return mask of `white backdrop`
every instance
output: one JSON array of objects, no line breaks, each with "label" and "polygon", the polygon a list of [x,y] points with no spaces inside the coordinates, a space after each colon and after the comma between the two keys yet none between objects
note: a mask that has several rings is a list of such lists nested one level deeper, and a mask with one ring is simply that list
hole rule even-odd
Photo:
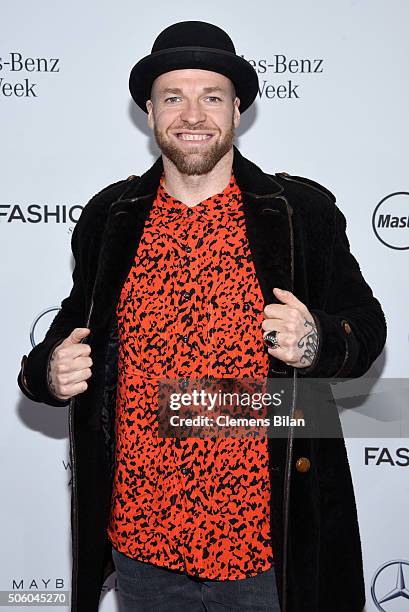
[{"label": "white backdrop", "polygon": [[[0,590],[52,590],[70,587],[70,549],[69,518],[70,470],[68,458],[67,410],[33,403],[20,394],[16,381],[22,355],[31,349],[30,332],[35,321],[34,341],[40,342],[56,311],[71,286],[70,236],[81,209],[91,196],[109,183],[146,170],[158,154],[146,124],[146,115],[134,105],[128,93],[128,72],[138,59],[150,52],[155,36],[169,24],[189,18],[213,22],[230,32],[238,53],[257,65],[261,93],[255,105],[243,115],[237,142],[241,152],[269,172],[283,171],[317,180],[333,191],[347,219],[351,247],[366,278],[384,308],[388,324],[388,345],[369,372],[371,376],[408,378],[408,237],[409,191],[406,147],[409,137],[408,106],[409,83],[407,65],[409,4],[404,0],[326,0],[274,2],[262,0],[249,3],[210,0],[194,10],[190,1],[139,3],[130,0],[57,3],[5,0],[2,6],[0,52],[1,181],[0,186],[0,231],[2,251],[2,364],[1,477],[2,493]],[[384,564],[398,560],[409,562],[408,438],[354,439],[347,441],[359,512],[367,587],[367,610],[408,611],[409,601],[401,597],[377,607],[371,595],[371,579]],[[374,589],[379,599],[395,586],[398,565],[392,564],[381,570]],[[115,584],[111,578],[100,608],[104,612],[116,611]],[[409,589],[409,566],[403,563],[403,574]],[[393,216],[402,217],[401,227],[393,227]],[[377,448],[365,462],[366,447]]]}]

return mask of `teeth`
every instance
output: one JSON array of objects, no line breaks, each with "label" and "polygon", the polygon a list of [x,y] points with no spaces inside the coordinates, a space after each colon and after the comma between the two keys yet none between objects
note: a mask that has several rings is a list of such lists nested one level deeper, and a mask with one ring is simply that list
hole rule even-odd
[{"label": "teeth", "polygon": [[189,134],[183,133],[178,135],[179,138],[185,140],[205,140],[209,139],[212,135],[204,134]]}]

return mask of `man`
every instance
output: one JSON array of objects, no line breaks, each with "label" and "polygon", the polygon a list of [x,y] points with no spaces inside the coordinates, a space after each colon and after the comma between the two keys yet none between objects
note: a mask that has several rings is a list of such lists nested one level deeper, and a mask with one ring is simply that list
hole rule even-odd
[{"label": "man", "polygon": [[[162,154],[145,174],[110,185],[88,202],[72,234],[74,260],[73,287],[42,342],[23,358],[18,383],[29,398],[57,406],[70,405],[70,441],[73,476],[72,515],[73,550],[72,611],[96,611],[103,581],[116,568],[122,610],[255,610],[293,612],[361,612],[365,601],[360,540],[350,470],[338,417],[331,405],[329,383],[323,385],[323,399],[312,406],[303,398],[300,380],[362,376],[381,352],[386,340],[385,317],[349,248],[345,219],[328,190],[312,181],[283,174],[270,175],[242,156],[232,142],[241,116],[257,96],[258,80],[254,69],[235,53],[233,42],[221,28],[202,22],[183,22],[167,27],[156,39],[151,54],[138,62],[131,71],[130,90],[135,101],[145,112]],[[295,439],[292,426],[278,439],[158,439],[155,416],[155,379],[162,376],[184,379],[206,377],[292,378],[291,414],[329,414],[338,436]]]}]

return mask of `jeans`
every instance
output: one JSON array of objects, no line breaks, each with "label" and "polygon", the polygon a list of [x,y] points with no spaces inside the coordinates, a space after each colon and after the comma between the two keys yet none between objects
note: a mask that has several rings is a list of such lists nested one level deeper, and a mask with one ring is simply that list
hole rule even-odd
[{"label": "jeans", "polygon": [[133,559],[112,547],[113,560],[116,568],[120,608],[120,612],[251,612],[280,612],[274,569],[273,567],[253,577],[236,580],[208,580],[187,575],[181,572]]}]

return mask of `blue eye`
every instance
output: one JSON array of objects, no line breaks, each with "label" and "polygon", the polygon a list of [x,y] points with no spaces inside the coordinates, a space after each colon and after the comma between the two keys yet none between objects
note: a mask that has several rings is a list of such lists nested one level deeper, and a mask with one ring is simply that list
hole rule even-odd
[{"label": "blue eye", "polygon": [[[173,96],[171,97],[165,98],[165,103],[169,102],[172,103],[177,100],[181,100],[179,96]],[[214,96],[207,96],[206,98],[207,100],[216,101],[222,101],[220,97]]]}]

